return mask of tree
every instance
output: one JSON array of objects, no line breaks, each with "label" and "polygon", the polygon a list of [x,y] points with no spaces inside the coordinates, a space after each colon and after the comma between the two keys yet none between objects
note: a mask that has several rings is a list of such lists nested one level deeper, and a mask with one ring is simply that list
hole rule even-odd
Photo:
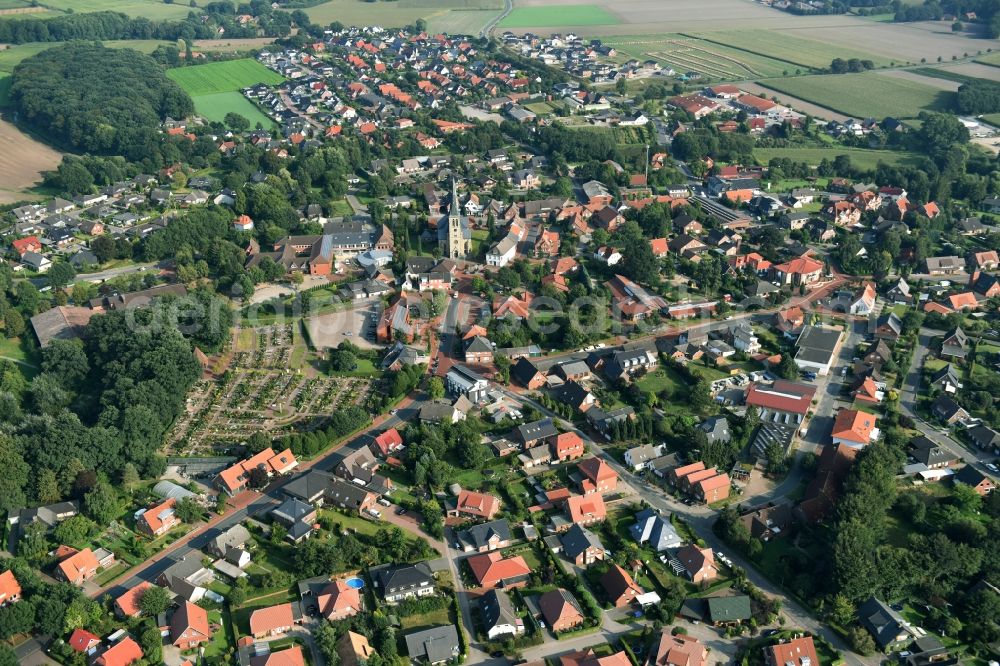
[{"label": "tree", "polygon": [[140,636],[140,644],[146,661],[151,664],[158,664],[162,662],[162,655],[163,639],[158,628],[153,625],[143,631]]},{"label": "tree", "polygon": [[89,362],[81,340],[77,339],[67,340],[55,339],[43,350],[42,367],[44,372],[53,374],[64,382],[67,387],[74,388],[86,377],[90,370]]},{"label": "tree", "polygon": [[250,454],[254,455],[263,451],[272,445],[271,439],[264,433],[260,431],[256,431],[250,435],[246,443],[247,449]]},{"label": "tree", "polygon": [[962,483],[955,483],[952,492],[952,501],[959,509],[963,513],[971,514],[979,511],[982,506],[982,496],[978,494],[972,486]]},{"label": "tree", "polygon": [[777,375],[785,379],[793,379],[797,377],[798,373],[798,368],[793,359],[791,354],[786,352],[781,354],[781,359],[775,370]]},{"label": "tree", "polygon": [[90,244],[90,249],[97,258],[98,262],[103,264],[115,258],[116,252],[115,241],[109,236],[102,235],[92,240]]},{"label": "tree", "polygon": [[49,504],[57,502],[61,500],[63,496],[60,490],[57,476],[53,470],[45,468],[41,470],[38,474],[36,481],[35,499],[40,504]]},{"label": "tree", "polygon": [[224,116],[224,123],[231,129],[237,132],[243,132],[250,128],[250,122],[245,117],[238,113],[230,112]]},{"label": "tree", "polygon": [[26,325],[24,317],[17,309],[9,308],[4,315],[5,336],[9,339],[18,337],[23,334],[26,329]]},{"label": "tree", "polygon": [[58,524],[53,531],[53,536],[60,544],[73,545],[84,543],[97,529],[96,524],[88,518],[82,515],[75,515]]},{"label": "tree", "polygon": [[22,533],[17,545],[17,551],[19,555],[29,561],[36,561],[44,557],[49,550],[49,542],[47,536],[48,530],[46,524],[39,522],[33,522],[26,527],[22,527]]},{"label": "tree", "polygon": [[70,263],[64,261],[60,261],[55,263],[51,266],[46,274],[50,285],[55,289],[61,289],[67,286],[76,276],[76,271]]},{"label": "tree", "polygon": [[122,485],[129,494],[133,493],[134,486],[140,482],[140,476],[134,464],[129,462],[124,465],[121,478]]},{"label": "tree", "polygon": [[25,462],[24,455],[8,434],[0,434],[0,469],[4,470],[0,478],[0,509],[7,511],[27,505],[25,489],[27,487],[30,470],[29,465]]},{"label": "tree", "polygon": [[35,620],[35,607],[29,600],[23,600],[0,608],[0,639],[6,640],[17,634],[28,633],[33,629]]},{"label": "tree", "polygon": [[170,595],[165,588],[153,584],[144,591],[138,601],[137,605],[140,611],[148,617],[155,617],[161,613],[165,612],[170,605],[171,601]]},{"label": "tree", "polygon": [[435,400],[443,398],[445,394],[445,389],[443,381],[440,377],[431,377],[428,383],[428,392],[431,398]]},{"label": "tree", "polygon": [[84,508],[87,514],[102,526],[109,525],[117,516],[119,512],[119,497],[114,488],[106,482],[100,480],[84,498]]},{"label": "tree", "polygon": [[861,655],[866,656],[873,654],[876,648],[873,638],[866,630],[858,626],[853,626],[848,633],[848,641],[854,651]]},{"label": "tree", "polygon": [[178,518],[185,523],[194,523],[199,521],[203,518],[204,514],[202,507],[192,497],[186,497],[177,502],[175,511]]},{"label": "tree", "polygon": [[341,373],[355,371],[358,367],[358,362],[355,353],[349,349],[343,348],[338,348],[330,351],[329,366],[331,371]]},{"label": "tree", "polygon": [[249,487],[257,489],[266,487],[269,481],[268,475],[266,471],[260,468],[254,468],[248,473]]}]

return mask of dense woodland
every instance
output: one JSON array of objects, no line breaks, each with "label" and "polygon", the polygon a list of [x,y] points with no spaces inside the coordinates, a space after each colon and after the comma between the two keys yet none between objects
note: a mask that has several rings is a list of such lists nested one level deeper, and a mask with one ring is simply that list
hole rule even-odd
[{"label": "dense woodland", "polygon": [[100,154],[122,154],[132,159],[140,159],[147,147],[159,143],[158,126],[166,116],[185,117],[193,112],[193,104],[189,96],[175,83],[166,77],[160,65],[150,57],[129,49],[109,49],[95,43],[72,42],[43,52],[22,61],[14,70],[10,93],[13,104],[23,121],[55,142],[76,150]]}]

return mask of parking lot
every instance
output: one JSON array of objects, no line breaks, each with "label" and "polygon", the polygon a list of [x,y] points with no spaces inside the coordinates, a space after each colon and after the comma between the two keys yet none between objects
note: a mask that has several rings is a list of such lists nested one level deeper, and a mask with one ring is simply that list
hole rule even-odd
[{"label": "parking lot", "polygon": [[381,306],[378,301],[360,301],[349,309],[306,318],[306,325],[312,345],[318,350],[335,348],[346,339],[364,350],[380,347],[375,342],[375,331]]}]

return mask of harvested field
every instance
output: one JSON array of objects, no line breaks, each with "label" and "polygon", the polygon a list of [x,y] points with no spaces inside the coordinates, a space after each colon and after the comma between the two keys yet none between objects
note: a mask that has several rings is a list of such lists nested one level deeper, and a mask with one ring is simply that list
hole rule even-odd
[{"label": "harvested field", "polygon": [[0,6],[7,4],[11,4],[9,7],[0,8],[0,18],[12,16],[15,17],[30,14],[45,14],[49,12],[43,7],[34,7],[19,5],[14,5],[10,3],[16,0],[11,0],[11,2],[4,3],[0,1]]},{"label": "harvested field", "polygon": [[642,60],[653,59],[680,72],[696,71],[712,78],[731,80],[745,78],[749,76],[774,77],[780,76],[795,69],[795,64],[757,55],[705,41],[679,35],[641,36],[610,37],[602,38],[602,42],[616,48],[620,59],[635,58]]},{"label": "harvested field", "polygon": [[498,26],[502,28],[524,28],[545,27],[611,25],[622,22],[617,15],[600,6],[591,4],[577,4],[571,5],[516,7]]},{"label": "harvested field", "polygon": [[0,203],[9,203],[28,198],[36,198],[24,192],[41,180],[42,172],[55,169],[61,160],[62,154],[46,145],[35,140],[24,133],[11,123],[0,120]]},{"label": "harvested field", "polygon": [[260,38],[230,39],[202,40],[195,40],[193,50],[197,51],[222,52],[234,52],[261,48],[274,42],[274,38],[262,37]]},{"label": "harvested field", "polygon": [[986,65],[976,62],[965,62],[957,64],[943,66],[938,68],[944,72],[952,72],[963,76],[967,76],[1000,82],[1000,67],[994,67],[990,65]]},{"label": "harvested field", "polygon": [[493,10],[498,11],[503,8],[503,0],[406,0],[366,2],[362,0],[332,0],[304,10],[314,22],[322,24],[338,21],[346,25],[378,25],[384,27],[400,27],[413,23],[419,18],[425,19],[430,24],[435,21],[458,25],[476,20],[459,15],[476,10]]},{"label": "harvested field", "polygon": [[717,44],[726,45],[749,52],[797,64],[807,68],[823,69],[828,67],[834,58],[848,58],[869,59],[879,65],[888,65],[890,60],[872,53],[828,42],[792,36],[783,31],[755,30],[741,30],[729,32],[700,33],[695,36]]},{"label": "harvested field", "polygon": [[475,36],[479,34],[489,21],[499,14],[499,10],[491,9],[483,10],[450,10],[442,14],[433,16],[427,19],[429,33],[446,33],[454,35],[470,35]]},{"label": "harvested field", "polygon": [[911,81],[942,90],[952,92],[956,92],[961,84],[957,81],[937,77],[933,77],[907,70],[890,70],[882,73],[886,76]]},{"label": "harvested field", "polygon": [[860,74],[810,76],[759,81],[763,86],[854,117],[883,117],[915,118],[921,110],[947,110],[950,106],[951,93],[936,87],[879,73],[868,72]]},{"label": "harvested field", "polygon": [[235,91],[258,83],[277,84],[284,81],[283,77],[250,58],[240,59],[171,69],[167,71],[167,76],[176,82],[192,96]]},{"label": "harvested field", "polygon": [[107,11],[121,12],[131,16],[144,17],[154,20],[171,19],[180,19],[186,17],[191,8],[188,0],[177,0],[171,4],[165,3],[161,0],[44,0],[44,4],[48,9],[66,12],[84,13],[88,12]]}]

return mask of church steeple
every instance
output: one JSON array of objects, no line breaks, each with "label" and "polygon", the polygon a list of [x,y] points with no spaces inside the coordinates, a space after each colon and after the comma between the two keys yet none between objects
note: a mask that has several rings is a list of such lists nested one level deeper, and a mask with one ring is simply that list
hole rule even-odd
[{"label": "church steeple", "polygon": [[457,181],[453,176],[452,181],[452,187],[451,202],[449,210],[449,214],[452,218],[460,216],[460,201],[458,197],[457,185]]}]

